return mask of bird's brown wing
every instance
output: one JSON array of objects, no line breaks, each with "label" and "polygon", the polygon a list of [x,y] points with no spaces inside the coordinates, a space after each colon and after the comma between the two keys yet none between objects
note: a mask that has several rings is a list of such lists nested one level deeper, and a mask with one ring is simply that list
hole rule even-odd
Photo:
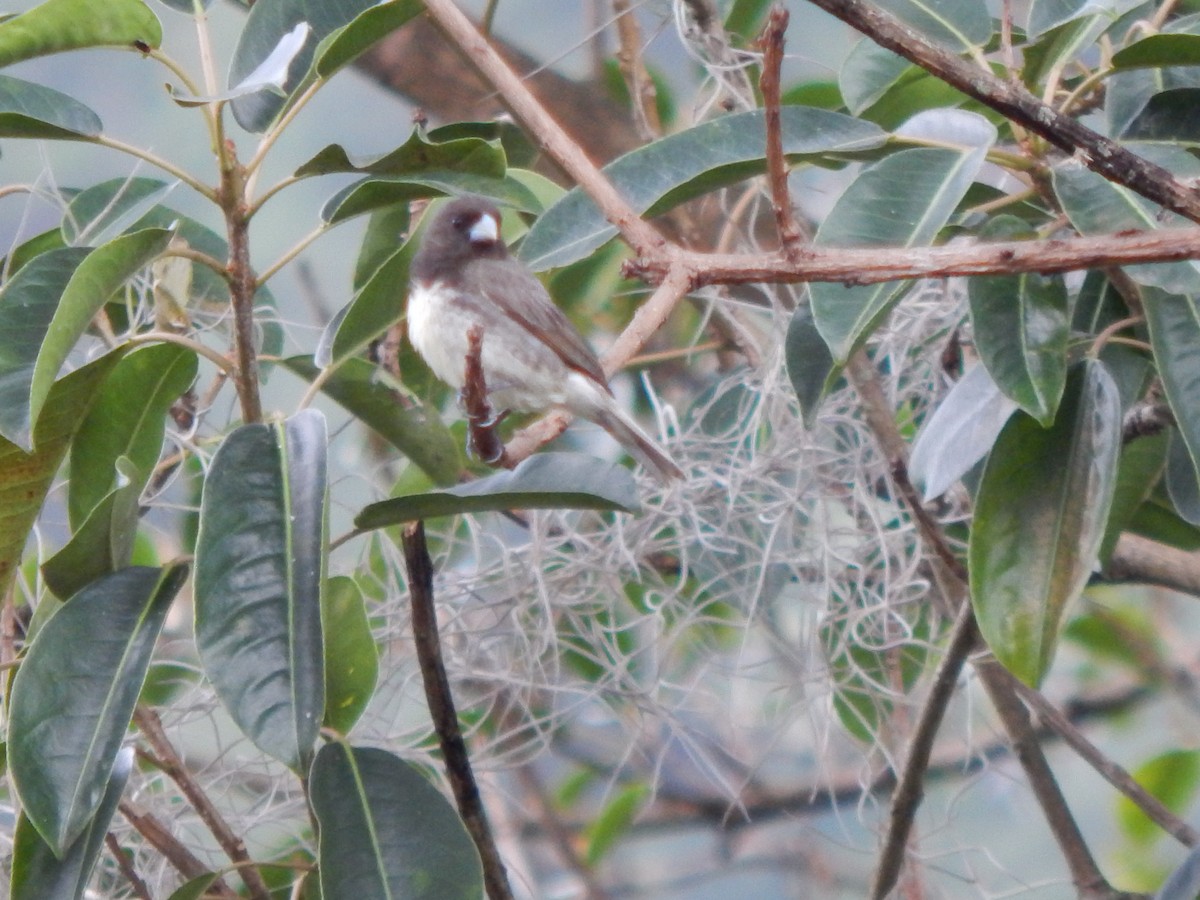
[{"label": "bird's brown wing", "polygon": [[607,380],[595,353],[550,297],[542,284],[520,263],[512,259],[499,260],[480,260],[470,266],[468,289],[487,299],[510,318],[536,335],[560,357],[567,366],[590,377],[608,391]]}]

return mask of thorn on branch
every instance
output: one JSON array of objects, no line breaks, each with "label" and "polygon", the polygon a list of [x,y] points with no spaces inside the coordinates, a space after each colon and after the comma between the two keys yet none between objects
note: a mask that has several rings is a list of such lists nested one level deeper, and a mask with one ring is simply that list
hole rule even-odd
[{"label": "thorn on branch", "polygon": [[790,259],[799,253],[804,234],[793,212],[788,184],[788,169],[783,150],[781,130],[781,70],[785,40],[784,36],[789,19],[789,13],[783,6],[776,4],[771,10],[767,24],[758,40],[764,55],[760,86],[763,97],[766,129],[766,153],[768,177],[774,211],[783,251]]},{"label": "thorn on branch", "polygon": [[494,416],[487,398],[487,386],[482,364],[483,329],[476,324],[468,332],[468,349],[465,361],[465,371],[461,399],[466,412],[469,428],[467,449],[486,464],[498,467],[511,468],[512,464],[495,429],[506,413]]}]

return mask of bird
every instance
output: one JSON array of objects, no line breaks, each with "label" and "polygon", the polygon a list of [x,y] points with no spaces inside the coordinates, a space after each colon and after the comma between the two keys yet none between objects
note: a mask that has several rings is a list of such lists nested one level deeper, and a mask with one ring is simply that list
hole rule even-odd
[{"label": "bird", "polygon": [[478,327],[483,338],[480,358],[490,404],[499,411],[538,412],[557,407],[602,426],[663,484],[683,478],[683,470],[617,404],[596,354],[550,297],[544,286],[525,265],[511,255],[500,234],[501,214],[495,205],[481,197],[464,196],[451,200],[434,213],[411,263],[406,325],[411,343],[439,379],[461,392],[465,379],[469,331]]}]

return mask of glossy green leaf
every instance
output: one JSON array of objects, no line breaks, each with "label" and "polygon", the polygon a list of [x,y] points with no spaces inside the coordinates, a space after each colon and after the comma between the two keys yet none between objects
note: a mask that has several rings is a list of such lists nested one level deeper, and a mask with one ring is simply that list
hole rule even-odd
[{"label": "glossy green leaf", "polygon": [[1171,294],[1152,288],[1143,290],[1143,302],[1159,376],[1180,433],[1193,461],[1196,471],[1200,473],[1200,396],[1200,308],[1195,297]]},{"label": "glossy green leaf", "polygon": [[318,411],[304,410],[283,423],[243,425],[229,435],[214,456],[204,487],[196,552],[195,607],[197,644],[205,671],[232,718],[259,748],[300,772],[307,768],[324,710],[323,650],[320,613],[325,574],[327,484],[325,420]]},{"label": "glossy green leaf", "polygon": [[29,449],[34,425],[57,374],[74,345],[112,293],[164,249],[172,234],[162,229],[148,229],[115,239],[88,254],[73,248],[46,253],[30,262],[0,290],[0,436]]},{"label": "glossy green leaf", "polygon": [[[258,0],[250,9],[231,62],[228,83],[230,87],[240,84],[272,54],[284,38],[300,23],[307,23],[311,30],[303,47],[291,62],[283,94],[289,94],[302,82],[312,63],[317,45],[330,34],[348,24],[357,16],[375,4],[374,0],[341,0],[335,4],[323,0]],[[263,132],[286,105],[287,97],[264,91],[237,98],[232,104],[235,118],[242,127],[251,132]]]},{"label": "glossy green leaf", "polygon": [[[1031,272],[1012,275],[979,276],[968,280],[969,309],[976,347],[984,364],[1000,390],[1045,427],[1053,421],[1066,379],[1069,305],[1065,282],[1060,274],[1043,275]],[[986,230],[984,238],[998,238],[998,229]],[[1011,224],[1003,227],[1006,238],[1015,237]]]},{"label": "glossy green leaf", "polygon": [[651,789],[645,784],[633,784],[625,787],[612,796],[598,814],[589,824],[584,835],[586,841],[584,857],[589,867],[598,864],[629,829],[638,814],[645,806],[652,795]]},{"label": "glossy green leaf", "polygon": [[[1052,174],[1052,183],[1055,193],[1072,224],[1082,234],[1108,234],[1130,230],[1147,231],[1159,228],[1185,224],[1185,220],[1173,213],[1165,212],[1144,198],[1073,161],[1069,161],[1054,167]],[[1138,282],[1175,293],[1200,293],[1200,268],[1193,262],[1142,264],[1125,267],[1125,271]]]},{"label": "glossy green leaf", "polygon": [[[339,365],[333,375],[323,383],[321,390],[412,460],[435,484],[450,485],[456,482],[463,467],[463,461],[458,442],[435,411],[418,405],[406,405],[409,401],[383,381],[388,377],[379,367],[361,359],[349,358]],[[283,360],[284,366],[309,381],[316,377],[318,370],[308,357],[298,356]]]},{"label": "glossy green leaf", "polygon": [[1166,456],[1166,468],[1163,479],[1167,494],[1174,509],[1182,519],[1192,525],[1200,525],[1200,482],[1192,457],[1184,440],[1176,429],[1170,429]]},{"label": "glossy green leaf", "polygon": [[981,0],[878,0],[876,6],[891,13],[905,23],[934,41],[945,44],[957,51],[983,46],[992,37],[992,19],[986,3]]},{"label": "glossy green leaf", "polygon": [[13,681],[9,729],[10,770],[27,817],[60,860],[87,827],[103,798],[167,611],[187,576],[186,564],[160,569],[136,567],[109,574],[77,594],[45,624],[30,647]]},{"label": "glossy green leaf", "polygon": [[788,375],[799,401],[805,426],[809,428],[813,427],[827,383],[834,368],[834,361],[824,340],[816,329],[810,307],[804,304],[797,307],[790,320],[785,340],[785,357]]},{"label": "glossy green leaf", "polygon": [[433,197],[472,194],[488,198],[502,205],[528,212],[541,212],[541,206],[534,194],[519,181],[511,178],[497,178],[467,173],[445,172],[430,172],[426,174],[385,179],[370,178],[351,185],[334,195],[322,208],[321,215],[324,221],[335,224],[361,214],[408,201]]},{"label": "glossy green leaf", "polygon": [[14,249],[9,257],[3,260],[4,269],[9,279],[26,264],[33,259],[45,253],[65,247],[60,228],[55,227],[31,238]]},{"label": "glossy green leaf", "polygon": [[204,873],[186,881],[169,896],[166,900],[203,900],[208,890],[220,876],[219,873]]},{"label": "glossy green leaf", "polygon": [[161,44],[162,34],[160,21],[142,0],[106,0],[102,4],[91,0],[46,0],[28,11],[0,23],[0,67],[35,57],[78,49],[97,47],[133,47],[137,42],[155,48]]},{"label": "glossy green leaf", "polygon": [[356,293],[378,271],[380,267],[405,241],[412,221],[408,204],[401,204],[377,210],[370,215],[356,261],[352,287]]},{"label": "glossy green leaf", "polygon": [[[1135,781],[1177,815],[1184,815],[1200,787],[1200,751],[1179,749],[1161,754],[1140,766],[1132,773]],[[1163,835],[1161,828],[1151,820],[1128,798],[1121,796],[1118,800],[1117,818],[1126,836],[1136,843],[1144,847]]]},{"label": "glossy green leaf", "polygon": [[363,11],[345,26],[326,37],[317,48],[314,70],[319,77],[328,79],[338,70],[352,62],[374,44],[425,10],[424,3],[419,0],[394,0],[373,6]]},{"label": "glossy green leaf", "polygon": [[410,265],[425,229],[439,207],[438,201],[434,201],[401,245],[382,261],[354,297],[327,325],[323,332],[314,355],[315,364],[322,368],[340,363],[355,354],[400,319],[405,307]]},{"label": "glossy green leaf", "polygon": [[437,898],[441,900],[483,900],[482,865],[463,824],[452,807],[415,767],[386,751],[372,748],[353,748],[334,742],[320,749],[312,768],[309,783],[309,798],[320,827],[318,856],[322,895],[331,900],[350,898],[357,900],[400,900],[404,898]]},{"label": "glossy green leaf", "polygon": [[[1138,509],[1147,499],[1163,474],[1167,459],[1168,431],[1139,438],[1126,444],[1122,450],[1111,507],[1100,551],[1100,560],[1103,565],[1107,563],[1120,536],[1130,525]],[[1188,472],[1194,480],[1194,471],[1184,449]]]},{"label": "glossy green leaf", "polygon": [[838,74],[838,87],[851,114],[859,115],[883,98],[911,66],[908,60],[864,37],[856,43],[843,62]]},{"label": "glossy green leaf", "polygon": [[1148,35],[1115,52],[1110,62],[1115,70],[1145,67],[1200,65],[1200,34],[1181,34],[1159,33]]},{"label": "glossy green leaf", "polygon": [[1031,36],[1039,35],[1050,29],[1082,17],[1095,17],[1113,21],[1122,13],[1137,6],[1143,0],[1035,0],[1030,6],[1027,30]]},{"label": "glossy green leaf", "polygon": [[389,153],[376,157],[353,160],[344,148],[336,144],[328,145],[296,170],[293,176],[300,178],[331,174],[354,174],[396,177],[421,174],[430,171],[444,171],[475,174],[497,178],[503,177],[506,165],[505,155],[499,141],[468,136],[435,141],[423,137],[418,129],[414,131],[404,144]]},{"label": "glossy green leaf", "polygon": [[65,600],[93,581],[130,564],[138,525],[139,501],[146,477],[126,457],[119,457],[115,464],[115,471],[118,476],[116,486],[94,506],[65,545],[42,565],[42,572],[47,584],[58,598]]},{"label": "glossy green leaf", "polygon": [[98,393],[93,407],[81,424],[71,451],[71,478],[68,495],[68,511],[72,526],[78,528],[88,514],[112,489],[116,476],[115,461],[125,456],[140,475],[137,490],[139,494],[157,463],[162,449],[166,417],[172,405],[193,383],[198,369],[196,354],[178,345],[164,343],[137,348],[123,357]]},{"label": "glossy green leaf", "polygon": [[[1129,319],[1131,314],[1124,298],[1100,270],[1091,270],[1087,275],[1072,305],[1072,330],[1085,335],[1098,336],[1111,326]],[[1127,412],[1142,399],[1152,373],[1151,356],[1147,351],[1109,340],[1101,350],[1099,357],[1113,377],[1120,391],[1123,411]],[[1142,335],[1144,328],[1135,333]]]},{"label": "glossy green leaf", "polygon": [[1111,20],[1102,16],[1087,16],[1058,24],[1038,33],[1035,40],[1024,48],[1022,78],[1031,91],[1038,91],[1056,67],[1064,67],[1092,47],[1096,41],[1112,24]]},{"label": "glossy green leaf", "polygon": [[119,752],[99,806],[80,838],[73,843],[61,859],[56,856],[24,814],[18,818],[12,853],[12,873],[9,900],[77,900],[83,896],[91,874],[99,857],[109,825],[116,811],[133,766],[134,750],[130,747]]},{"label": "glossy green leaf", "polygon": [[[765,128],[762,110],[723,116],[637,149],[604,167],[604,173],[637,212],[659,214],[680,202],[764,171]],[[617,234],[588,196],[576,187],[538,219],[520,248],[520,257],[535,270],[561,267],[585,257]],[[883,146],[887,135],[876,126],[833,111],[804,107],[788,107],[781,110],[781,128],[784,151],[792,162],[808,157],[853,153]]]},{"label": "glossy green leaf", "polygon": [[53,479],[67,451],[68,444],[90,406],[97,388],[120,357],[119,352],[102,357],[64,377],[51,388],[46,408],[35,429],[35,451],[28,453],[10,442],[0,439],[0,596],[8,592],[18,569],[23,550]]},{"label": "glossy green leaf", "polygon": [[0,138],[27,138],[53,140],[91,140],[100,134],[103,126],[99,117],[88,107],[69,96],[53,89],[0,74]]},{"label": "glossy green leaf", "polygon": [[[865,168],[841,196],[817,232],[815,243],[828,247],[857,247],[872,246],[911,247],[931,244],[965,194],[985,159],[986,146],[964,152],[939,148],[920,148],[898,152]],[[830,349],[836,363],[843,364],[912,283],[886,282],[878,284],[848,286],[831,282],[811,285],[811,301],[815,323]]]},{"label": "glossy green leaf", "polygon": [[[71,198],[63,216],[62,231],[66,242],[71,245],[97,244],[114,236],[116,232],[131,225],[139,213],[144,214],[148,206],[162,198],[172,189],[172,185],[159,179],[143,177],[127,177],[110,179],[88,187]],[[155,223],[165,229],[169,222]]]},{"label": "glossy green leaf", "polygon": [[325,695],[324,726],[343,734],[348,733],[361,715],[375,690],[378,674],[378,651],[367,615],[362,591],[353,579],[344,575],[329,579],[322,600],[322,614],[325,636]]},{"label": "glossy green leaf", "polygon": [[1023,681],[1036,687],[1051,665],[1065,609],[1079,597],[1096,565],[1116,482],[1121,439],[1121,415],[1117,389],[1101,363],[1089,360],[1071,371],[1056,421],[1047,429],[1020,412],[1007,423],[989,457],[977,495],[969,548],[969,565],[972,600],[982,634],[998,660]]},{"label": "glossy green leaf", "polygon": [[399,497],[366,506],[355,518],[355,527],[366,530],[439,516],[513,509],[582,509],[635,512],[639,509],[635,484],[629,471],[622,466],[577,453],[548,452],[530,456],[511,471],[504,471],[449,489]]},{"label": "glossy green leaf", "polygon": [[976,364],[958,381],[924,423],[914,442],[909,464],[909,476],[927,501],[943,494],[962,478],[990,452],[997,438],[1017,407],[1015,402],[1003,395],[985,366]]},{"label": "glossy green leaf", "polygon": [[1200,115],[1197,111],[1197,105],[1200,101],[1200,88],[1187,87],[1161,91],[1152,96],[1125,129],[1124,136],[1129,140],[1146,141],[1177,142],[1193,144],[1200,143]]},{"label": "glossy green leaf", "polygon": [[1187,523],[1171,509],[1167,500],[1152,493],[1151,497],[1136,510],[1129,524],[1128,531],[1147,538],[1186,551],[1200,550],[1200,528]]}]

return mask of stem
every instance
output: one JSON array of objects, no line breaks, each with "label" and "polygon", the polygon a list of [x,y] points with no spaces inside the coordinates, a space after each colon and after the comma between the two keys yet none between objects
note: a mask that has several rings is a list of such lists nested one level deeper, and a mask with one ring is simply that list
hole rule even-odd
[{"label": "stem", "polygon": [[237,367],[233,377],[239,398],[244,424],[261,422],[263,414],[259,390],[258,363],[255,345],[254,303],[257,281],[250,262],[249,243],[249,216],[246,199],[245,171],[238,161],[231,141],[222,146],[220,204],[225,214],[229,252],[227,267],[230,285],[230,300],[234,318],[234,348]]},{"label": "stem", "polygon": [[211,361],[230,377],[236,378],[237,370],[236,366],[226,357],[196,340],[185,335],[162,331],[152,331],[129,336],[124,342],[131,345],[162,343],[172,343],[182,346]]},{"label": "stem", "polygon": [[479,851],[483,866],[485,887],[490,900],[513,900],[508,879],[488,822],[463,738],[442,656],[433,591],[433,565],[426,542],[423,522],[418,521],[403,526],[402,541],[409,583],[413,634],[427,700],[442,752],[444,765],[457,802],[460,814]]},{"label": "stem", "polygon": [[[153,847],[187,880],[209,873],[209,867],[197,857],[173,836],[168,828],[151,813],[144,812],[131,801],[124,800],[119,803],[119,810],[134,829]],[[237,894],[226,885],[223,880],[217,880],[210,886],[209,891],[222,898],[237,900]]]},{"label": "stem", "polygon": [[289,124],[325,83],[325,79],[317,78],[300,94],[296,96],[289,107],[264,137],[250,160],[245,167],[249,189],[248,194],[253,193],[253,186],[259,173],[261,165],[266,155]]},{"label": "stem", "polygon": [[787,10],[777,4],[771,11],[768,22],[759,41],[763,49],[763,66],[760,82],[765,112],[767,169],[774,216],[784,255],[792,257],[802,252],[803,233],[794,215],[788,183],[788,168],[783,149],[781,130],[781,67],[784,53],[785,33],[790,18]]},{"label": "stem", "polygon": [[185,170],[151,152],[103,134],[94,137],[93,141],[98,144],[118,151],[142,160],[150,164],[183,182],[211,201],[217,202],[217,192],[211,187],[198,180]]},{"label": "stem", "polygon": [[284,253],[281,257],[268,267],[258,276],[256,284],[260,286],[264,284],[285,265],[294,259],[328,230],[328,225],[323,224],[302,238]]}]

